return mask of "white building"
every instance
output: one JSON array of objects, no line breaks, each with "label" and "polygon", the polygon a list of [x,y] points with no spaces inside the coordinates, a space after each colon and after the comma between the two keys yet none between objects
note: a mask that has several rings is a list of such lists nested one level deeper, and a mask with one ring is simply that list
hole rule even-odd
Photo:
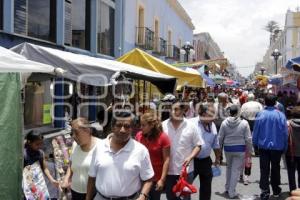
[{"label": "white building", "polygon": [[194,26],[189,16],[177,0],[128,0],[123,2],[123,21],[121,29],[123,34],[119,39],[119,52],[116,56],[120,56],[137,47],[146,50],[154,55],[163,59],[169,62],[175,62],[180,60],[180,49],[186,41],[192,43]]},{"label": "white building", "polygon": [[[266,68],[266,74],[271,74],[280,73],[284,74],[287,73],[284,67],[288,60],[292,58],[300,56],[300,11],[294,11],[288,10],[286,14],[285,24],[284,28],[281,32],[276,40],[272,42],[265,54],[263,58],[263,67]],[[277,62],[277,71],[276,69],[276,65],[275,61],[271,55],[276,48],[281,54]]]}]

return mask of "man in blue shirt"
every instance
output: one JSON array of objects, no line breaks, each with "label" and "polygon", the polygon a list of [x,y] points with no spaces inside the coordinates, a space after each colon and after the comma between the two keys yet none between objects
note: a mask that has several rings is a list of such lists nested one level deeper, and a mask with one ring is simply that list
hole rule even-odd
[{"label": "man in blue shirt", "polygon": [[220,160],[220,152],[219,141],[217,137],[217,129],[213,121],[214,119],[214,108],[213,104],[200,104],[199,109],[199,117],[192,118],[191,120],[197,128],[199,134],[202,138],[204,142],[201,148],[201,150],[197,157],[194,158],[194,179],[199,175],[200,184],[199,193],[199,199],[204,200],[211,200],[211,187],[213,174],[212,173],[212,161],[210,157],[212,148],[213,149],[216,157],[215,164],[219,166]]},{"label": "man in blue shirt", "polygon": [[269,199],[270,193],[269,184],[270,166],[271,164],[271,184],[273,192],[274,197],[278,197],[281,193],[280,182],[280,162],[281,156],[287,148],[288,140],[288,134],[287,121],[285,115],[277,109],[275,108],[276,100],[276,96],[272,94],[268,94],[265,98],[265,109],[257,114],[255,121],[253,133],[253,144],[258,147],[259,151],[260,159],[260,189],[262,190],[261,197],[262,200],[266,200]]}]

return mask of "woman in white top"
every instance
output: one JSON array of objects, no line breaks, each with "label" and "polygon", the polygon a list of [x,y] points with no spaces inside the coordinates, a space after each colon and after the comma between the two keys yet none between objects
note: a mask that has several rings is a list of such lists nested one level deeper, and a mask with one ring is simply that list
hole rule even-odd
[{"label": "woman in white top", "polygon": [[85,198],[87,186],[88,174],[93,152],[96,146],[100,141],[100,139],[93,137],[90,125],[88,121],[84,118],[79,118],[71,122],[72,130],[71,134],[76,143],[73,146],[72,152],[70,158],[71,161],[65,177],[64,178],[62,185],[63,188],[71,187],[72,196],[72,200],[84,200]]}]

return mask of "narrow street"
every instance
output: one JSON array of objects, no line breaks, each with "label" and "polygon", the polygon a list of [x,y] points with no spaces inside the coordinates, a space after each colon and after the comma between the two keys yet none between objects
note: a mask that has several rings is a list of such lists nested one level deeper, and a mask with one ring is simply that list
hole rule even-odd
[{"label": "narrow street", "polygon": [[[246,187],[243,183],[239,182],[237,186],[237,191],[240,195],[240,199],[245,200],[259,200],[260,189],[259,188],[259,178],[260,174],[259,165],[259,158],[257,157],[253,157],[252,160],[253,164],[252,165],[252,169],[251,173],[252,173],[249,179],[250,183]],[[222,166],[222,175],[213,179],[212,188],[212,200],[218,200],[229,199],[223,194],[224,192],[224,187],[226,179],[225,176],[226,170],[226,166]],[[287,171],[283,168],[283,164],[281,161],[281,183],[282,181],[281,187],[283,192],[281,196],[277,198],[271,196],[270,200],[285,200],[288,196],[288,184]],[[197,200],[198,198],[198,193],[193,195],[192,196],[192,200]],[[193,183],[199,187],[199,180],[198,179]],[[165,194],[162,199],[166,200]]]},{"label": "narrow street", "polygon": [[[300,199],[300,175],[293,177],[293,173],[300,172],[300,123],[300,0],[255,0],[251,1],[231,0],[222,1],[188,0],[0,0],[0,158],[0,200],[167,200],[165,192],[161,195],[153,186],[161,190],[165,187],[169,196],[178,195],[171,200],[178,200],[196,190],[181,179],[176,186],[177,175],[181,175],[190,181],[191,176],[181,169],[195,159],[194,171],[202,176],[195,178],[193,185],[199,190],[191,196],[191,200],[199,200],[201,184],[201,200],[241,199],[246,200],[281,200]],[[226,151],[229,172],[226,176],[226,164],[221,167],[221,175],[212,179],[212,191],[210,185],[211,177],[211,165],[210,154],[215,163],[221,163],[220,150]],[[237,183],[241,168],[244,164],[248,175],[252,164],[251,174],[246,186],[242,179]],[[251,150],[254,146],[260,149],[261,164],[258,157],[251,158]],[[287,155],[288,174],[283,161],[279,163],[284,150]],[[220,172],[216,167],[213,174]],[[269,163],[274,168],[269,170]]]}]

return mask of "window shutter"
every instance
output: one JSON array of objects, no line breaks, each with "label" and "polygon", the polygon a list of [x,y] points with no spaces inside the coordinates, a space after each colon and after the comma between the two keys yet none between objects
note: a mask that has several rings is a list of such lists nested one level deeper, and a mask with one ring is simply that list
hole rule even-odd
[{"label": "window shutter", "polygon": [[14,15],[14,32],[20,34],[27,35],[27,20],[26,22],[27,16],[27,0],[15,0],[14,9],[15,10]]},{"label": "window shutter", "polygon": [[70,0],[65,0],[65,44],[71,46],[72,44],[72,1]]}]

